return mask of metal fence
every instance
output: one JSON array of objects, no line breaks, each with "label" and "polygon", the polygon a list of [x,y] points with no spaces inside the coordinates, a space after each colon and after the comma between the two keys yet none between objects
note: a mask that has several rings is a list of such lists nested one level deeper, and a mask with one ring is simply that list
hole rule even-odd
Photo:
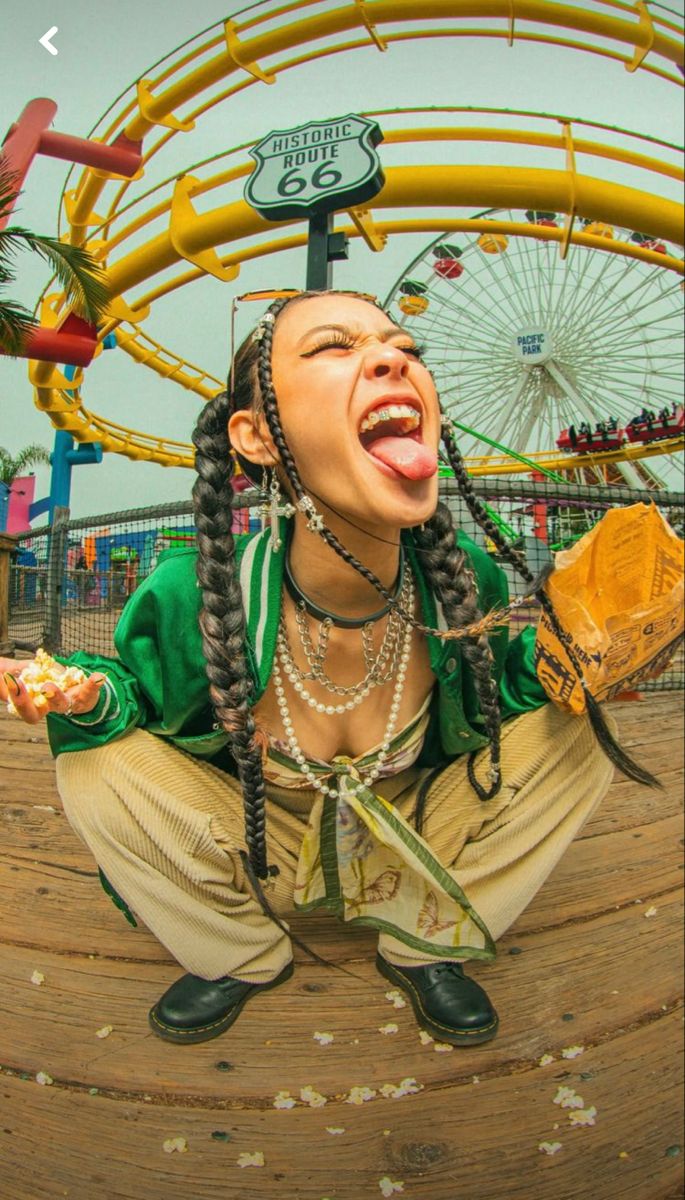
[{"label": "metal fence", "polygon": [[[80,649],[104,655],[113,655],[113,632],[124,605],[166,549],[195,545],[195,530],[191,502],[180,502],[72,520],[67,509],[56,509],[53,524],[21,535],[9,574],[8,638],[20,650],[32,652],[40,646],[66,656]],[[569,545],[595,524],[607,509],[643,501],[654,502],[679,535],[683,536],[683,493],[644,490],[614,485],[605,487],[543,481],[486,478],[472,480],[473,487],[500,529],[525,555],[530,570],[536,575],[555,551]],[[450,506],[457,525],[498,560],[496,549],[475,523],[452,478],[440,480],[441,498]],[[256,492],[246,492],[235,497],[235,529],[259,528]],[[684,687],[682,655],[658,680],[642,685],[651,691]],[[508,577],[512,596],[522,595],[526,586],[506,562],[500,562]],[[515,622],[537,621],[535,605],[514,613]]]}]

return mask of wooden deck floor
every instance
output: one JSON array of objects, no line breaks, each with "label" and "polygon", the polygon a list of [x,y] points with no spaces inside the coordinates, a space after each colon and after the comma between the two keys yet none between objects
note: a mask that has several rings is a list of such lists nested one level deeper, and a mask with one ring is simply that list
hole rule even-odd
[{"label": "wooden deck floor", "polygon": [[[226,1035],[203,1046],[177,1047],[158,1041],[146,1027],[147,1008],[181,972],[147,931],[130,929],[99,888],[92,862],[63,817],[44,734],[0,716],[0,860],[2,1007],[0,1042],[0,1190],[5,1200],[270,1200],[363,1200],[387,1194],[390,1180],[406,1200],[671,1200],[682,1195],[681,1059],[682,802],[682,693],[614,707],[625,742],[661,776],[667,790],[660,796],[621,779],[514,929],[500,943],[495,965],[473,968],[501,1011],[501,1034],[486,1046],[442,1052],[421,1043],[410,1008],[394,1009],[373,966],[374,938],[318,916],[297,920],[313,946],[354,970],[356,979],[301,960],[290,984],[255,1001]],[[571,1086],[596,1113],[595,1126],[570,1127],[570,1112],[552,1103],[560,1085]],[[295,1098],[307,1084],[327,1098],[324,1107],[273,1108],[275,1093],[287,1089]],[[399,1098],[384,1098],[378,1089],[413,1076],[422,1090]],[[351,1088],[367,1086],[377,1094],[361,1106],[348,1103]],[[238,1157],[262,1151],[265,1166],[240,1169]],[[316,1031],[332,1032],[335,1041],[323,1047],[312,1037]],[[187,1150],[164,1151],[164,1141],[184,1138]],[[557,1140],[563,1148],[549,1156],[537,1146]],[[562,1049],[582,1045],[582,1055],[565,1059]],[[378,1032],[388,1021],[398,1024],[397,1033]],[[548,1052],[555,1060],[543,1068],[538,1060]],[[41,1071],[53,1082],[36,1082]]]}]

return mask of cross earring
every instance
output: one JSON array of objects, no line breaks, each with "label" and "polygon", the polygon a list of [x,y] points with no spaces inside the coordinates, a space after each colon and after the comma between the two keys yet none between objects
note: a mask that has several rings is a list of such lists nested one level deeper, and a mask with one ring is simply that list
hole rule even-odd
[{"label": "cross earring", "polygon": [[278,552],[281,548],[282,544],[279,528],[279,507],[282,501],[278,477],[276,471],[272,469],[269,486],[270,506],[271,547],[274,552]]},{"label": "cross earring", "polygon": [[280,516],[287,518],[294,516],[295,509],[281,494],[277,471],[272,468],[269,484],[269,518],[271,534],[271,549],[277,553],[282,547],[282,539],[280,535]]}]

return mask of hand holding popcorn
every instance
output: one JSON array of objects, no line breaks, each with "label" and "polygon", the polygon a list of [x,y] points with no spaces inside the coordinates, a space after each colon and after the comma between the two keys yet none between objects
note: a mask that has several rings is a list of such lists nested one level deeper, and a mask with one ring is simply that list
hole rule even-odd
[{"label": "hand holding popcorn", "polygon": [[38,649],[35,659],[28,662],[0,658],[0,700],[5,701],[9,712],[29,724],[36,724],[49,713],[63,714],[68,716],[90,712],[96,706],[105,677],[101,674],[86,675],[80,668],[59,664],[42,649]]}]

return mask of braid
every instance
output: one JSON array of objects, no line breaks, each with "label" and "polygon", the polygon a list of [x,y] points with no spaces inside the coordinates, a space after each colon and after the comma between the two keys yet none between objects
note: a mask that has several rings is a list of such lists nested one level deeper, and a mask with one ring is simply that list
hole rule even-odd
[{"label": "braid", "polygon": [[[422,530],[414,530],[414,541],[421,554],[428,584],[442,603],[447,623],[452,629],[475,624],[482,616],[478,606],[475,579],[464,552],[456,543],[455,532],[452,516],[445,505],[439,504],[434,515]],[[485,789],[475,777],[473,755],[468,758],[468,773],[471,784],[481,800],[491,799],[501,789],[500,750],[501,717],[497,689],[492,673],[492,654],[486,634],[466,639],[461,643],[463,655],[471,669],[490,744],[490,787]]]},{"label": "braid", "polygon": [[508,542],[503,537],[499,529],[475,493],[462,456],[455,441],[451,423],[448,418],[443,417],[442,428],[442,437],[459,491],[475,521],[495,544],[503,557],[508,561],[527,583],[534,583],[535,577],[529,569],[523,556]]},{"label": "braid", "polygon": [[259,881],[277,875],[279,869],[267,862],[265,793],[261,749],[251,708],[252,682],[244,654],[246,631],[242,595],[235,563],[235,546],[231,529],[233,494],[231,484],[234,468],[227,432],[230,399],[222,392],[203,407],[193,433],[198,477],[193,488],[193,496],[198,546],[197,574],[203,596],[203,608],[199,619],[210,694],[217,718],[229,736],[229,746],[235,759],[242,789],[247,853],[239,851],[244,869],[264,913],[298,946],[320,965],[331,965],[290,931],[270,905]]},{"label": "braid", "polygon": [[540,604],[554,633],[563,647],[583,689],[589,718],[599,744],[611,762],[626,776],[646,785],[659,788],[663,786],[651,773],[632,759],[617,742],[608,727],[600,707],[585,681],[582,667],[571,645],[569,637],[560,622],[552,601],[544,589],[544,582],[548,571],[537,579],[529,569],[522,555],[510,545],[475,494],[462,457],[453,435],[451,422],[444,416],[442,426],[442,437],[459,491],[474,519],[495,544],[500,553],[529,585]]},{"label": "braid", "polygon": [[244,653],[246,631],[241,591],[235,564],[235,546],[231,530],[233,493],[230,482],[234,471],[227,435],[228,397],[224,392],[204,406],[193,434],[198,477],[193,489],[198,548],[197,576],[204,597],[200,625],[210,693],[217,719],[229,735],[229,745],[235,759],[243,792],[246,836],[250,866],[257,878],[263,879],[276,872],[267,865],[265,833],[265,798],[260,746],[255,738],[255,724],[250,705],[252,683]]}]

